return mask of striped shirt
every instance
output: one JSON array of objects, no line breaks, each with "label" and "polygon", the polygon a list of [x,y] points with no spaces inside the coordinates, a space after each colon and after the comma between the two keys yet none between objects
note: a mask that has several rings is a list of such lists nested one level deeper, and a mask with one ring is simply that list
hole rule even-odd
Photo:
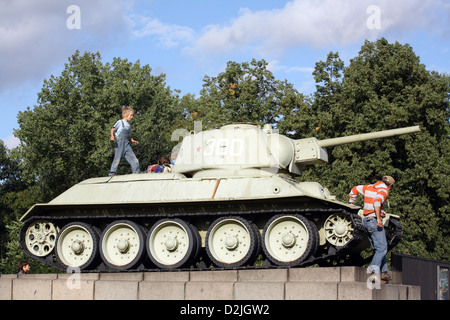
[{"label": "striped shirt", "polygon": [[[375,217],[375,207],[379,207],[383,208],[383,204],[387,199],[389,193],[389,189],[385,183],[381,181],[374,184],[366,185],[359,185],[352,188],[349,194],[349,203],[354,203],[356,199],[359,194],[364,194],[364,199],[363,214],[367,217]],[[385,212],[381,209],[381,216],[384,217],[385,216]]]}]

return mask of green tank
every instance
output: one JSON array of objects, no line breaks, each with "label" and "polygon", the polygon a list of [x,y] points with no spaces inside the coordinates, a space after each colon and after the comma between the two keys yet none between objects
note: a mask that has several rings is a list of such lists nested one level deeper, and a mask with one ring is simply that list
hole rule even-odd
[{"label": "green tank", "polygon": [[[170,173],[146,173],[93,178],[78,183],[48,203],[34,205],[20,218],[24,222],[19,238],[23,250],[30,257],[62,270],[103,271],[203,268],[252,268],[259,257],[260,267],[294,267],[314,264],[327,265],[339,263],[362,264],[360,253],[368,244],[365,230],[362,224],[360,209],[339,201],[317,182],[298,182],[293,177],[300,175],[305,165],[328,162],[326,147],[411,133],[421,131],[418,126],[323,140],[312,138],[294,140],[277,133],[270,125],[230,124],[217,129],[186,134],[179,147],[175,165]],[[388,231],[390,249],[401,239],[401,227],[398,216],[388,214],[384,221]]]}]

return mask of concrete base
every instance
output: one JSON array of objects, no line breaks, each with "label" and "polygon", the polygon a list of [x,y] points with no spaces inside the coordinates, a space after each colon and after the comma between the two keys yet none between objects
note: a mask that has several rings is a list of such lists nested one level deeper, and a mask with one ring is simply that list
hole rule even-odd
[{"label": "concrete base", "polygon": [[371,283],[365,268],[355,267],[332,267],[326,268],[257,269],[242,270],[192,271],[168,272],[108,273],[83,274],[0,275],[0,300],[7,300],[317,300],[420,300],[420,287],[401,285],[401,273],[392,272],[393,280],[390,284]]}]

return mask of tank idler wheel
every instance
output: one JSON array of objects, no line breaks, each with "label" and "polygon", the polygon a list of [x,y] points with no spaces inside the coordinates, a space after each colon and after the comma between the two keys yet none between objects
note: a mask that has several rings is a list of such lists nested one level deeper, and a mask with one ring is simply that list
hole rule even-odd
[{"label": "tank idler wheel", "polygon": [[346,245],[353,237],[353,233],[354,229],[350,217],[343,214],[331,214],[326,220],[324,224],[325,236],[327,241],[331,244],[340,247]]},{"label": "tank idler wheel", "polygon": [[148,234],[146,244],[147,253],[153,263],[158,267],[164,269],[173,269],[188,266],[197,258],[200,251],[201,244],[197,229],[181,219],[176,218],[174,219],[162,219],[158,221],[153,225]]},{"label": "tank idler wheel", "polygon": [[56,243],[57,233],[57,229],[54,224],[48,221],[44,220],[37,220],[30,223],[26,230],[24,239],[27,250],[33,255],[39,257],[44,257],[48,255],[52,252],[54,248]]},{"label": "tank idler wheel", "polygon": [[88,224],[81,222],[72,222],[62,228],[58,236],[56,243],[56,255],[59,261],[64,265],[71,268],[88,269],[95,266],[98,261],[98,254],[99,232],[94,228]]},{"label": "tank idler wheel", "polygon": [[303,216],[295,214],[289,215],[279,214],[271,218],[265,225],[262,236],[263,240],[263,251],[269,260],[276,265],[281,266],[295,266],[309,258],[316,248],[316,242],[319,237],[317,230],[308,219]]},{"label": "tank idler wheel", "polygon": [[222,217],[217,219],[213,222],[208,230],[206,237],[206,250],[209,257],[214,264],[219,267],[228,268],[238,267],[249,264],[256,258],[259,244],[258,240],[259,234],[257,234],[256,229],[249,221],[240,217],[229,216],[231,217]]},{"label": "tank idler wheel", "polygon": [[100,242],[100,252],[102,259],[107,266],[113,269],[120,270],[125,270],[132,269],[140,264],[142,260],[145,246],[145,230],[137,224],[128,220],[122,220],[118,221],[115,221],[107,226],[103,231]]}]

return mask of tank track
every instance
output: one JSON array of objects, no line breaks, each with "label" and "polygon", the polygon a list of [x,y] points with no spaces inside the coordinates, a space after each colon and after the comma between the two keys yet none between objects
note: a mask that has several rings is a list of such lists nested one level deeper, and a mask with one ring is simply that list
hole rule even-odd
[{"label": "tank track", "polygon": [[399,221],[391,218],[389,221],[389,222],[393,227],[392,235],[390,239],[387,239],[388,243],[388,251],[389,251],[396,247],[399,242],[401,241],[402,237],[402,227]]},{"label": "tank track", "polygon": [[345,214],[350,217],[354,227],[353,237],[345,246],[339,247],[330,247],[327,253],[321,257],[317,257],[311,261],[307,261],[301,266],[307,266],[317,264],[322,267],[340,265],[345,265],[358,260],[346,259],[349,255],[354,254],[360,255],[358,251],[357,253],[358,246],[364,239],[367,233],[367,231],[363,224],[361,217],[354,213],[350,213],[347,211],[342,209],[340,212]]},{"label": "tank track", "polygon": [[[342,208],[320,208],[318,209],[293,209],[259,210],[222,212],[206,213],[202,212],[194,213],[193,216],[221,216],[234,215],[243,217],[269,215],[282,214],[299,214],[309,217],[313,214],[317,213],[330,215],[337,213],[344,214],[350,217],[354,227],[353,237],[347,244],[341,247],[336,247],[330,246],[327,252],[315,255],[293,267],[304,267],[317,264],[320,266],[335,265],[337,260],[352,253],[365,237],[366,231],[361,219],[358,215]],[[108,220],[112,221],[122,219],[131,219],[144,220],[147,218],[183,218],[187,220],[193,214],[179,213],[171,213],[164,215],[159,214],[135,215],[125,214],[112,216],[94,215],[70,216],[44,216],[32,217],[25,221],[20,231],[19,237],[19,241],[23,251],[33,259],[65,272],[67,271],[67,267],[61,264],[56,257],[54,251],[45,257],[40,257],[32,255],[26,248],[24,239],[27,228],[33,221],[40,220],[46,220],[55,224],[65,225],[67,223],[78,220],[94,224],[93,221],[103,221]],[[224,270],[230,268],[210,267],[211,264],[208,258],[204,248],[202,248],[202,260],[193,268],[180,268],[172,271],[207,270]],[[289,267],[273,265],[266,258],[260,266],[249,265],[231,268],[232,270],[251,269],[290,268]],[[170,271],[153,268],[148,268],[143,265],[141,265],[135,269],[125,270],[119,272],[154,271],[162,271],[166,272]],[[104,263],[102,261],[95,270],[81,270],[86,273],[93,272],[118,272],[118,270],[106,270]],[[401,238],[401,227],[399,223],[395,223],[396,227],[400,226],[400,237],[397,233],[389,243],[395,246]],[[258,253],[261,254],[262,250]]]}]

